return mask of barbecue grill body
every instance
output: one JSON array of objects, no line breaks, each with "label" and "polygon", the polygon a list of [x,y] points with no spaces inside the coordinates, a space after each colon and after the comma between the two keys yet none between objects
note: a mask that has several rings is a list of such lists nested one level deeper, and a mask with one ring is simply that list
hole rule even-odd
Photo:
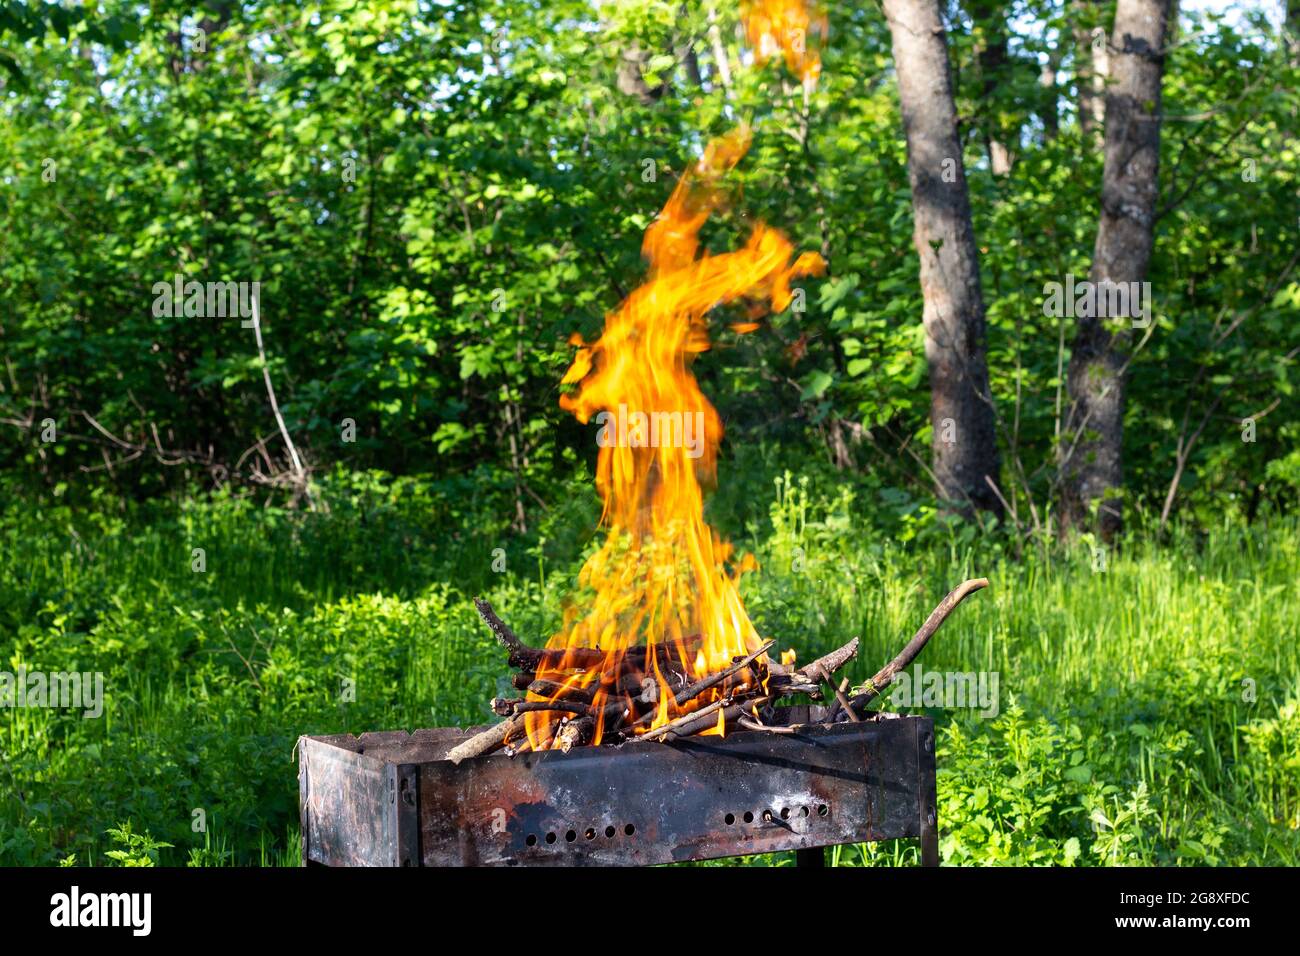
[{"label": "barbecue grill body", "polygon": [[[499,754],[453,764],[442,756],[472,732],[449,729],[300,738],[298,749],[303,863],[340,866],[647,865],[911,837],[920,839],[923,864],[938,863],[933,724],[925,717],[880,717],[862,722],[810,725],[793,734],[738,732],[722,737],[697,737],[668,744],[639,743],[507,756]],[[803,851],[800,862],[820,858]]]}]

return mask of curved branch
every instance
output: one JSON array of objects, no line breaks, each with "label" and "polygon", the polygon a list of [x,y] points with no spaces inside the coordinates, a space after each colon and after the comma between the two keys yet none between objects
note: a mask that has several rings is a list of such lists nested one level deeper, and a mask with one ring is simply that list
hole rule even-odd
[{"label": "curved branch", "polygon": [[949,593],[932,612],[914,636],[899,654],[867,682],[865,690],[852,698],[849,703],[856,712],[876,698],[893,680],[896,675],[910,665],[948,616],[968,595],[988,586],[989,582],[986,578],[966,580]]}]

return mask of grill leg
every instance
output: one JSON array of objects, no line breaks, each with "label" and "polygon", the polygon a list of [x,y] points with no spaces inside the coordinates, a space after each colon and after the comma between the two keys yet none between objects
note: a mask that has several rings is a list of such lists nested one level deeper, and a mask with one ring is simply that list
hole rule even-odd
[{"label": "grill leg", "polygon": [[936,773],[934,735],[932,722],[927,718],[922,725],[918,725],[918,773],[920,853],[921,866],[930,867],[939,867],[939,837],[937,823]]},{"label": "grill leg", "polygon": [[930,826],[923,831],[920,842],[921,865],[925,867],[939,867],[938,833],[936,827]]},{"label": "grill leg", "polygon": [[802,868],[825,868],[825,853],[823,847],[796,849],[796,866]]}]

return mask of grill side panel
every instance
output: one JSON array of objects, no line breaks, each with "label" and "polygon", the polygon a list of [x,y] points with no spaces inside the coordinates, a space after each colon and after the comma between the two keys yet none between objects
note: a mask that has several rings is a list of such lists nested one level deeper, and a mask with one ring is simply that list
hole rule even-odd
[{"label": "grill side panel", "polygon": [[[897,718],[808,728],[792,735],[737,733],[724,738],[694,738],[669,745],[630,743],[618,748],[583,748],[567,754],[548,752],[510,758],[498,755],[454,765],[441,760],[420,765],[419,775],[420,849],[425,866],[490,865],[644,865],[790,850],[924,835],[922,807],[927,752],[921,742],[925,718]],[[933,781],[933,749],[927,756]]]},{"label": "grill side panel", "polygon": [[392,766],[355,751],[356,741],[349,737],[320,738],[302,737],[299,742],[300,817],[304,864],[319,864],[331,866],[393,866],[397,859]]}]

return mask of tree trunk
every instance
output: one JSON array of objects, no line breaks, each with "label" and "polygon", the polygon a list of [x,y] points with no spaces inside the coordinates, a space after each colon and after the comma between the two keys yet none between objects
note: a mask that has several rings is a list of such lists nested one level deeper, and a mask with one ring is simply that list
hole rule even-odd
[{"label": "tree trunk", "polygon": [[998,102],[999,88],[1007,82],[1010,63],[1006,24],[1009,8],[993,0],[971,0],[970,13],[979,33],[977,61],[979,65],[981,89],[981,123],[992,174],[1000,176],[1009,173],[1013,160],[1013,139],[1016,131],[1006,128]]},{"label": "tree trunk", "polygon": [[1286,15],[1285,26],[1288,36],[1287,40],[1292,56],[1293,62],[1300,63],[1300,0],[1288,0],[1286,7]]},{"label": "tree trunk", "polygon": [[998,479],[999,461],[985,350],[985,314],[944,33],[937,0],[884,0],[884,12],[890,28],[906,140],[914,219],[914,243],[920,258],[920,279],[924,302],[925,345],[930,377],[933,469],[939,497],[968,514],[973,507],[1001,514],[1001,506],[988,481]]},{"label": "tree trunk", "polygon": [[1042,104],[1039,112],[1044,128],[1044,140],[1049,142],[1057,137],[1059,130],[1059,114],[1057,84],[1062,51],[1062,46],[1059,42],[1057,46],[1050,54],[1047,62],[1042,67],[1039,78]]},{"label": "tree trunk", "polygon": [[[1111,42],[1110,66],[1112,81],[1106,102],[1104,171],[1099,225],[1089,279],[1093,283],[1139,283],[1145,281],[1152,249],[1158,175],[1164,45],[1171,0],[1119,0]],[[1087,526],[1093,505],[1099,506],[1098,529],[1107,541],[1123,527],[1121,506],[1124,369],[1133,321],[1128,315],[1108,319],[1094,315],[1078,318],[1067,378],[1070,407],[1060,455],[1065,489],[1062,517],[1068,528]]]}]

